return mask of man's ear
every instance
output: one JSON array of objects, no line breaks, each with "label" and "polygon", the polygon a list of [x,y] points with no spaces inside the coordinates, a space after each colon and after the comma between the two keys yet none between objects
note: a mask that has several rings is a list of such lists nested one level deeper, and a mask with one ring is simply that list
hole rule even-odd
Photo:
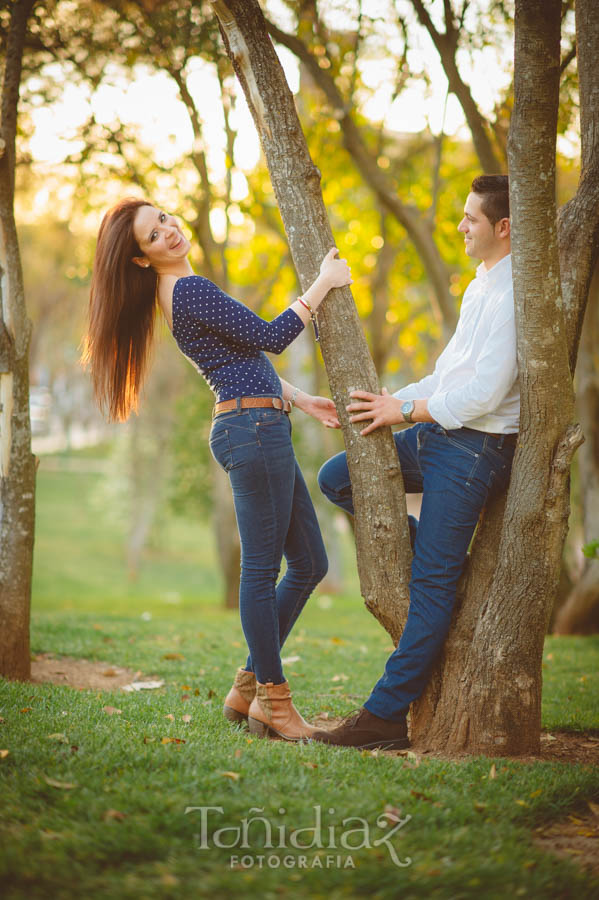
[{"label": "man's ear", "polygon": [[510,218],[503,218],[496,223],[496,236],[499,238],[505,238],[510,236],[511,229],[510,224]]},{"label": "man's ear", "polygon": [[149,259],[148,261],[146,257],[133,257],[132,262],[142,268],[148,268],[150,265]]}]

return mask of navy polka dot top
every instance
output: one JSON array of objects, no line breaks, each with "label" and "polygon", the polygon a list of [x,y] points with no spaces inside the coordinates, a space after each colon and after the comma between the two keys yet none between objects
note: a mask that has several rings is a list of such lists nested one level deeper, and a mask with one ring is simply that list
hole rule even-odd
[{"label": "navy polka dot top", "polygon": [[288,308],[271,322],[265,321],[243,304],[230,297],[209,280],[200,276],[193,275],[179,278],[174,285],[172,306],[173,334],[179,348],[196,366],[216,395],[217,402],[244,396],[282,396],[281,382],[264,351],[280,354],[304,329],[304,324],[294,310]]}]

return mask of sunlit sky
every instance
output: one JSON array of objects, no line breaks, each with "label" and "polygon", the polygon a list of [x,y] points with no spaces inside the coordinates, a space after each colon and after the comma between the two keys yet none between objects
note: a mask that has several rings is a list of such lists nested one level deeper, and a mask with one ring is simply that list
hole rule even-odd
[{"label": "sunlit sky", "polygon": [[[40,106],[32,113],[35,129],[29,149],[40,168],[55,166],[78,147],[76,132],[88,117],[91,108],[99,122],[119,121],[136,126],[144,145],[154,147],[157,161],[168,166],[191,150],[193,142],[191,125],[175,84],[166,73],[154,72],[141,65],[134,69],[132,78],[125,79],[119,70],[106,68],[102,85],[93,94],[87,89],[65,81],[62,100],[50,106]],[[447,95],[447,81],[437,54],[427,33],[417,25],[410,29],[409,71],[413,77],[393,103],[394,56],[398,56],[402,49],[395,31],[390,31],[386,45],[393,54],[391,58],[366,55],[361,66],[361,78],[368,89],[361,112],[390,131],[419,132],[428,128],[434,133],[469,136],[461,107],[453,95]],[[191,64],[189,85],[192,95],[199,99],[206,153],[211,177],[219,181],[224,175],[224,138],[222,112],[218,82],[212,65],[198,58]],[[490,114],[498,95],[511,79],[510,65],[511,47],[508,40],[503,46],[488,47],[473,54],[462,52],[459,58],[460,71],[484,114]],[[251,170],[257,163],[260,150],[258,137],[241,89],[238,87],[239,101],[235,107],[232,124],[238,133],[235,149],[236,177],[232,200],[241,200],[247,189],[243,172]],[[332,32],[347,28],[350,3],[331,0],[321,8],[327,10],[326,21]],[[285,47],[276,47],[292,92],[297,93],[299,86],[299,68],[297,60]],[[277,0],[269,0],[263,5],[287,31],[293,31],[293,22],[288,9]],[[363,12],[384,22],[389,20],[389,0],[364,0]],[[34,206],[47,206],[47,192],[42,189]],[[55,64],[53,77],[65,80],[64,72]],[[426,71],[430,84],[417,77]],[[431,8],[438,15],[442,7],[438,3]]]}]

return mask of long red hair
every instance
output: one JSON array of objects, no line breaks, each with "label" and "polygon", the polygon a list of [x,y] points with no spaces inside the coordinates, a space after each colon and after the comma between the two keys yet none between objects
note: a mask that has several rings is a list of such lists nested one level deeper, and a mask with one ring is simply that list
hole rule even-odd
[{"label": "long red hair", "polygon": [[126,198],[108,211],[104,217],[98,235],[90,292],[88,332],[84,340],[82,361],[90,366],[96,401],[109,420],[125,421],[132,410],[137,410],[140,393],[148,365],[155,323],[157,275],[152,268],[142,268],[133,262],[133,257],[143,256],[133,232],[133,223],[137,210],[142,206],[151,204],[142,199]]}]

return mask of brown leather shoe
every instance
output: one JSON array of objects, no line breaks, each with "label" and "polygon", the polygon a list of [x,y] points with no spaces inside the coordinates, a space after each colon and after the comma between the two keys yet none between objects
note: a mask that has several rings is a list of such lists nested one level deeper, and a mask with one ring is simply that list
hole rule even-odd
[{"label": "brown leather shoe", "polygon": [[271,737],[291,741],[300,741],[311,737],[315,729],[306,722],[292,704],[292,697],[287,680],[281,684],[276,685],[271,682],[264,684],[256,682],[256,695],[250,706],[248,717],[248,725],[251,733],[261,737]]},{"label": "brown leather shoe", "polygon": [[405,718],[397,723],[378,717],[363,707],[347,717],[335,728],[329,731],[319,730],[314,732],[312,736],[313,740],[332,745],[369,749],[395,750],[407,748],[410,744],[407,734],[407,723]]},{"label": "brown leather shoe", "polygon": [[248,714],[250,705],[256,694],[256,681],[255,674],[240,667],[236,673],[234,682],[224,702],[223,713],[228,720],[234,723],[247,722]]}]

